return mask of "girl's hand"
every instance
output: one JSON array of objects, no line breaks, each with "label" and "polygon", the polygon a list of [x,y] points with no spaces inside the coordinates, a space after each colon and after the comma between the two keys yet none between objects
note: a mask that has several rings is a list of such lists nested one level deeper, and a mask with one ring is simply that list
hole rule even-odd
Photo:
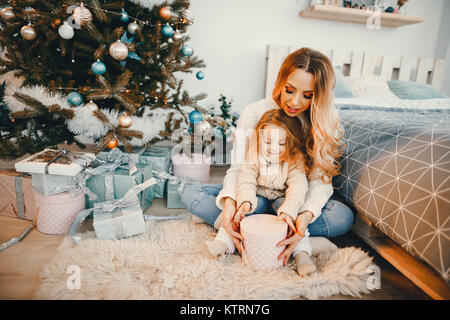
[{"label": "girl's hand", "polygon": [[283,212],[277,217],[282,220],[287,224],[289,228],[288,232],[287,237],[288,238],[293,234],[296,232],[296,228],[294,224],[293,218],[287,214]]},{"label": "girl's hand", "polygon": [[239,230],[241,221],[245,216],[247,214],[250,212],[251,206],[250,202],[246,201],[244,201],[238,209],[235,215],[233,220],[235,229],[238,230]]},{"label": "girl's hand", "polygon": [[230,198],[225,198],[224,209],[222,212],[223,216],[222,221],[222,225],[233,240],[236,247],[240,253],[242,252],[241,245],[241,240],[243,240],[238,228],[234,228],[233,218],[234,218],[236,211],[236,201]]},{"label": "girl's hand", "polygon": [[301,213],[300,213],[297,218],[296,221],[296,227],[297,233],[304,237],[307,227],[311,221],[313,217],[313,213],[309,211],[305,211]]}]

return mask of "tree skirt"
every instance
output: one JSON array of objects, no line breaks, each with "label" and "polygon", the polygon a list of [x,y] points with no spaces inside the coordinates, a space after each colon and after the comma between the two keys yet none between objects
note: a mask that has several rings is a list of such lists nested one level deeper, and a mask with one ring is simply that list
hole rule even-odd
[{"label": "tree skirt", "polygon": [[[297,275],[293,258],[284,268],[271,271],[252,271],[243,264],[239,254],[213,258],[208,255],[204,241],[214,239],[215,229],[205,224],[197,224],[188,218],[181,220],[159,221],[147,221],[147,233],[130,238],[116,241],[97,240],[93,231],[81,234],[82,240],[79,245],[75,245],[70,237],[65,237],[52,261],[43,268],[40,275],[41,285],[35,297],[37,299],[222,299],[293,299],[301,297],[312,299],[321,299],[336,295],[347,295],[358,296],[372,292],[368,289],[369,271],[373,265],[372,258],[359,248],[353,247],[341,248],[333,253],[325,253],[313,258],[318,268],[317,272],[311,276],[302,278]],[[70,280],[78,266],[80,271],[80,289],[69,289],[75,283]]]}]

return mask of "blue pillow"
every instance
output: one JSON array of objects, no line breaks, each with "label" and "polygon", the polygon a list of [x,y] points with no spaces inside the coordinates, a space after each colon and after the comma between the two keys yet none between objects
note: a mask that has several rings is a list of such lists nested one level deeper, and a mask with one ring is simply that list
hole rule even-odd
[{"label": "blue pillow", "polygon": [[431,85],[413,82],[400,80],[393,80],[387,82],[390,89],[398,98],[403,99],[416,100],[421,99],[444,98],[448,98],[448,96],[434,88]]},{"label": "blue pillow", "polygon": [[353,98],[354,96],[350,84],[344,76],[343,76],[341,67],[335,67],[336,82],[334,90],[335,97],[338,98]]}]

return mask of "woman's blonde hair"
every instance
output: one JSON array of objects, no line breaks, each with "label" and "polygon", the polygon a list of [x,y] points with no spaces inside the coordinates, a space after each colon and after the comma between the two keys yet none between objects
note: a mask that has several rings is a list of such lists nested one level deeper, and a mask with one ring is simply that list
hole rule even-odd
[{"label": "woman's blonde hair", "polygon": [[314,91],[311,106],[306,112],[305,110],[303,127],[307,154],[306,164],[309,174],[318,173],[314,169],[318,168],[322,169],[321,180],[328,183],[335,176],[339,174],[340,166],[337,160],[342,154],[345,145],[342,141],[343,130],[339,122],[338,112],[334,105],[334,99],[333,90],[336,82],[334,70],[330,61],[325,55],[318,51],[307,48],[301,48],[287,56],[280,68],[273,92],[272,96],[276,103],[281,107],[281,93],[290,74],[297,69],[302,69],[310,73],[314,76]]}]

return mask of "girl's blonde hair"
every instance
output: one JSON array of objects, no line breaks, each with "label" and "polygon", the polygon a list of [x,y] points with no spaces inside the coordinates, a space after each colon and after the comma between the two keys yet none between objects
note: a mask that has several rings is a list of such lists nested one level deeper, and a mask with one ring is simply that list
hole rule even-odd
[{"label": "girl's blonde hair", "polygon": [[[305,158],[306,150],[304,140],[302,136],[302,126],[300,120],[295,117],[289,117],[282,109],[273,109],[264,113],[255,128],[256,140],[255,142],[256,146],[256,154],[260,155],[261,130],[265,128],[268,125],[273,125],[277,127],[282,128],[286,131],[286,138],[285,151],[280,156],[280,162],[287,162],[291,167],[306,170],[305,165]],[[250,153],[253,148],[249,148]]]},{"label": "girl's blonde hair", "polygon": [[307,48],[302,48],[287,56],[280,68],[273,92],[272,96],[276,103],[281,107],[281,93],[290,74],[297,69],[302,69],[312,74],[315,80],[312,102],[310,107],[303,116],[304,122],[303,127],[306,149],[306,165],[309,173],[312,174],[316,168],[322,169],[321,179],[325,182],[330,182],[333,176],[339,175],[340,165],[336,160],[342,155],[344,144],[341,139],[343,134],[343,130],[339,122],[338,112],[334,105],[334,98],[333,91],[335,84],[335,75],[333,67],[329,59],[323,54],[318,51]]}]

